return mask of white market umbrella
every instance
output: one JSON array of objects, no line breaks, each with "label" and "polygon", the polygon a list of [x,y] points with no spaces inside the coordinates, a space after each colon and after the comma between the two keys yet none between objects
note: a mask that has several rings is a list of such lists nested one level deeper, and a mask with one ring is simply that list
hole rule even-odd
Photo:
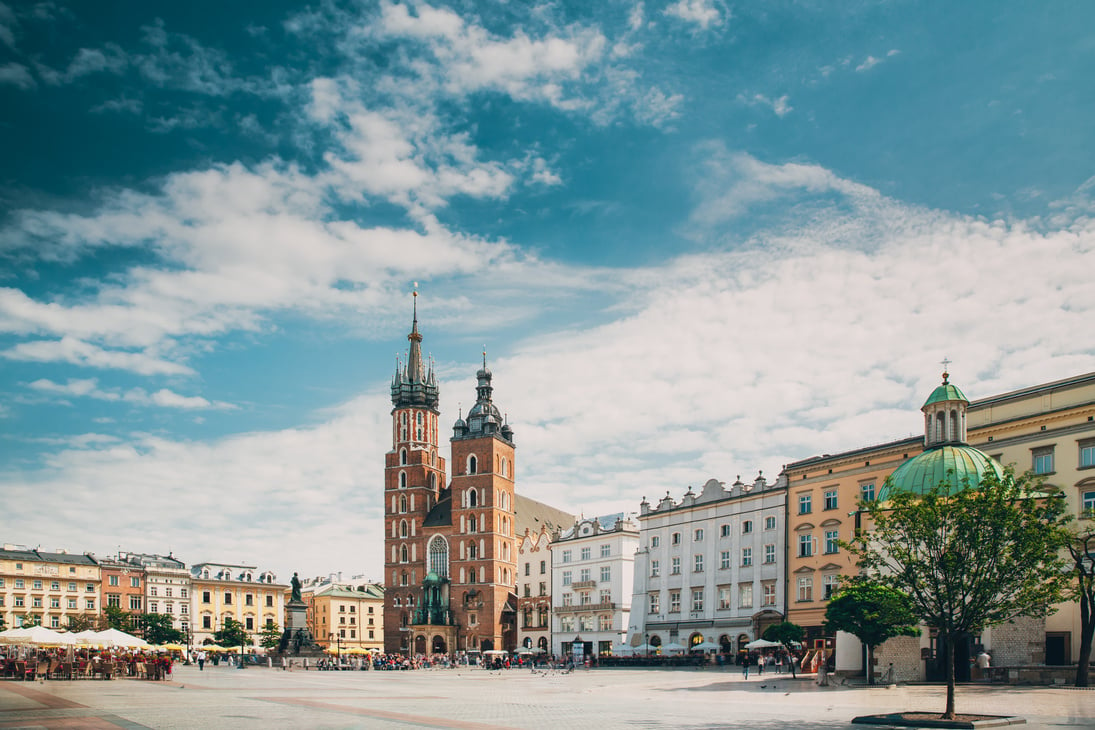
[{"label": "white market umbrella", "polygon": [[112,628],[101,632],[97,632],[85,639],[85,643],[92,643],[110,645],[119,647],[136,648],[148,647],[148,644],[144,640],[121,631]]},{"label": "white market umbrella", "polygon": [[720,650],[721,646],[712,642],[705,641],[690,647],[690,651],[709,651]]},{"label": "white market umbrella", "polygon": [[688,649],[686,647],[676,642],[672,642],[662,647],[663,650],[670,653],[677,653],[686,651]]},{"label": "white market umbrella", "polygon": [[0,633],[0,642],[12,644],[57,645],[66,645],[75,643],[75,639],[72,635],[59,633],[42,626],[33,626],[35,627],[14,629]]},{"label": "white market umbrella", "polygon": [[750,649],[773,648],[780,647],[783,645],[779,642],[775,642],[762,639],[756,639],[744,645],[746,649]]}]

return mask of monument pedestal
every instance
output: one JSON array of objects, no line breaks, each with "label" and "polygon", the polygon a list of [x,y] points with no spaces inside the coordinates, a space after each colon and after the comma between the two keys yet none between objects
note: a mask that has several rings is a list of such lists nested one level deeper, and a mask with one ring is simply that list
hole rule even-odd
[{"label": "monument pedestal", "polygon": [[324,650],[316,644],[307,622],[307,604],[298,599],[291,599],[286,605],[286,626],[276,653],[277,657],[307,657],[320,658],[324,656]]}]

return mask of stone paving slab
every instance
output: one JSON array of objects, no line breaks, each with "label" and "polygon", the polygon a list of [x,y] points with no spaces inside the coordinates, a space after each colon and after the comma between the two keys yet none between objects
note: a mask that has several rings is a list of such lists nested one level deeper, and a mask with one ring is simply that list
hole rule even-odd
[{"label": "stone paving slab", "polygon": [[[132,728],[344,728],[470,730],[535,730],[542,728],[574,730],[614,730],[618,728],[705,730],[746,727],[752,730],[852,730],[855,716],[912,710],[942,710],[945,688],[931,686],[869,687],[818,687],[809,679],[792,679],[786,675],[753,676],[746,680],[733,670],[605,669],[564,673],[472,669],[381,672],[327,672],[255,668],[208,667],[201,673],[194,667],[177,666],[172,682],[152,682],[132,679],[28,682],[0,681],[0,730],[15,728]],[[959,712],[1018,715],[1027,719],[1029,730],[1090,730],[1095,727],[1095,692],[1060,688],[975,686],[958,688]]]}]

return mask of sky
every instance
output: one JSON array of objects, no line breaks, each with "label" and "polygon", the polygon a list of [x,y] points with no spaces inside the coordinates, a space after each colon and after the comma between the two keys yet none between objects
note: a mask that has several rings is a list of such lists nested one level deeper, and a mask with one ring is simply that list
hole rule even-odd
[{"label": "sky", "polygon": [[389,387],[398,356],[406,352],[415,286],[423,346],[439,373],[443,425],[474,403],[475,372],[486,350],[498,405],[515,431],[518,492],[581,516],[637,511],[640,502],[716,480],[776,478],[784,463],[919,434],[920,408],[949,358],[951,379],[973,399],[1095,370],[1095,136],[1095,4],[665,0],[392,2],[0,2],[0,541],[77,552],[171,552],[184,561],[256,565],[279,575],[382,578],[383,456],[391,447]]}]

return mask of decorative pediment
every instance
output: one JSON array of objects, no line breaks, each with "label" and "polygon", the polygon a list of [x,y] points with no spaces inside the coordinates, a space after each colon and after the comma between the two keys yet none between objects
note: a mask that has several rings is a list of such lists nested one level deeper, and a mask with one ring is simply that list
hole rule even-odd
[{"label": "decorative pediment", "polygon": [[810,573],[815,573],[815,568],[807,566],[803,566],[793,571],[795,574]]},{"label": "decorative pediment", "polygon": [[814,529],[816,525],[806,522],[808,523],[803,523],[795,527],[795,531],[805,531]]},{"label": "decorative pediment", "polygon": [[834,518],[830,518],[821,523],[821,526],[824,527],[837,526],[841,524],[841,520]]},{"label": "decorative pediment", "polygon": [[824,565],[818,570],[825,572],[830,571],[838,571],[843,569],[843,566],[833,563],[828,563]]}]

